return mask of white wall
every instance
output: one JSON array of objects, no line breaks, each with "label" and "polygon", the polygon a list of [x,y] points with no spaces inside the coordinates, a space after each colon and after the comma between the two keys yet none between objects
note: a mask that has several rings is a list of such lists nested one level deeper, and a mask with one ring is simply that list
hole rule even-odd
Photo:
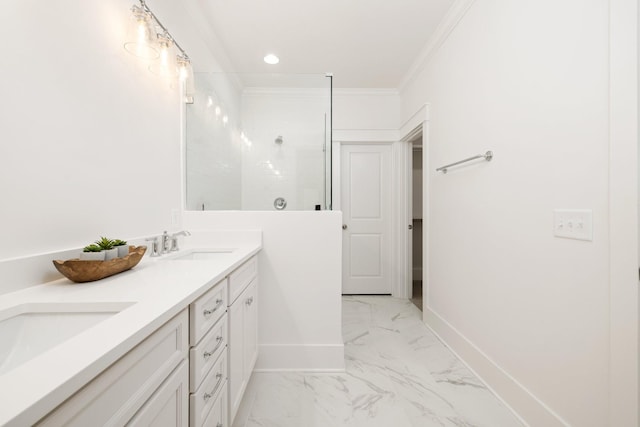
[{"label": "white wall", "polygon": [[[2,113],[0,117],[0,192],[1,200],[0,221],[4,226],[5,245],[0,248],[0,259],[84,246],[101,235],[126,238],[158,233],[171,226],[171,209],[181,209],[181,135],[180,102],[177,89],[148,72],[146,63],[127,53],[122,47],[133,1],[68,1],[46,2],[10,0],[4,3],[0,21],[0,33],[6,42],[3,51],[5,58],[0,64]],[[151,7],[202,68],[213,68],[215,64],[190,22],[185,3],[157,0]]]},{"label": "white wall", "polygon": [[400,96],[396,90],[382,89],[376,90],[366,89],[334,89],[333,104],[333,140],[343,142],[351,141],[382,142],[390,142],[399,140],[398,130],[400,121]]},{"label": "white wall", "polygon": [[[426,66],[401,92],[405,120],[428,101],[431,112],[425,172],[430,205],[428,213],[430,239],[427,251],[428,291],[425,310],[426,321],[510,404],[532,425],[555,425],[606,426],[608,414],[609,310],[608,265],[608,1],[558,1],[519,2],[492,0],[475,2]],[[592,242],[553,238],[553,212],[557,208],[593,209],[594,238]],[[451,170],[446,175],[434,172],[436,167],[486,151],[494,150],[494,161]]]},{"label": "white wall", "polygon": [[231,229],[261,229],[263,233],[263,249],[259,256],[259,357],[256,370],[307,370],[334,371],[344,369],[344,355],[341,328],[341,212],[330,211],[238,212],[204,212],[185,212],[183,220],[186,228],[192,230]]}]

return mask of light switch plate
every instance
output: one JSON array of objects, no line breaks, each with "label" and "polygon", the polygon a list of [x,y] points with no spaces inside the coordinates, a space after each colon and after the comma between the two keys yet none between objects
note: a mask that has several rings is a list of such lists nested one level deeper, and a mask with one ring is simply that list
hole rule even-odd
[{"label": "light switch plate", "polygon": [[554,235],[557,237],[581,240],[589,241],[593,241],[592,210],[584,209],[556,209],[554,212]]}]

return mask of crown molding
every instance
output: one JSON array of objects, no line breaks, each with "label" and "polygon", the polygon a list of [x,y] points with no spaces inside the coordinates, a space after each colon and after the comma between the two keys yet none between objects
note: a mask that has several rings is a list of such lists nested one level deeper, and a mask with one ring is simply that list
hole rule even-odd
[{"label": "crown molding", "polygon": [[399,95],[399,91],[394,88],[333,88],[333,96],[395,96]]},{"label": "crown molding", "polygon": [[451,33],[476,0],[456,0],[444,17],[425,46],[403,78],[398,88],[398,92],[402,92],[411,81],[421,72],[431,59],[440,46],[444,43]]}]

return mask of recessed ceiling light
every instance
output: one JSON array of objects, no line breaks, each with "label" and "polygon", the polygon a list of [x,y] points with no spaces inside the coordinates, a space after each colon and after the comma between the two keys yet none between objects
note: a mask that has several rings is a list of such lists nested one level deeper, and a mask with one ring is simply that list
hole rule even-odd
[{"label": "recessed ceiling light", "polygon": [[279,59],[276,55],[272,54],[269,54],[264,57],[264,62],[271,65],[274,65],[279,63]]}]

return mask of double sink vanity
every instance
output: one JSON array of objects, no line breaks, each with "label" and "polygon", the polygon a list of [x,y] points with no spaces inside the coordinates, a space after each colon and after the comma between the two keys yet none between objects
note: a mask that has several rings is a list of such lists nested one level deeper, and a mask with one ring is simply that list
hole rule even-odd
[{"label": "double sink vanity", "polygon": [[260,238],[224,247],[191,247],[172,254],[154,258],[146,257],[132,270],[95,282],[78,284],[62,279],[0,296],[0,336],[4,345],[0,348],[0,426],[117,425],[230,426],[237,410],[257,359],[258,264],[257,255],[261,248]]}]

